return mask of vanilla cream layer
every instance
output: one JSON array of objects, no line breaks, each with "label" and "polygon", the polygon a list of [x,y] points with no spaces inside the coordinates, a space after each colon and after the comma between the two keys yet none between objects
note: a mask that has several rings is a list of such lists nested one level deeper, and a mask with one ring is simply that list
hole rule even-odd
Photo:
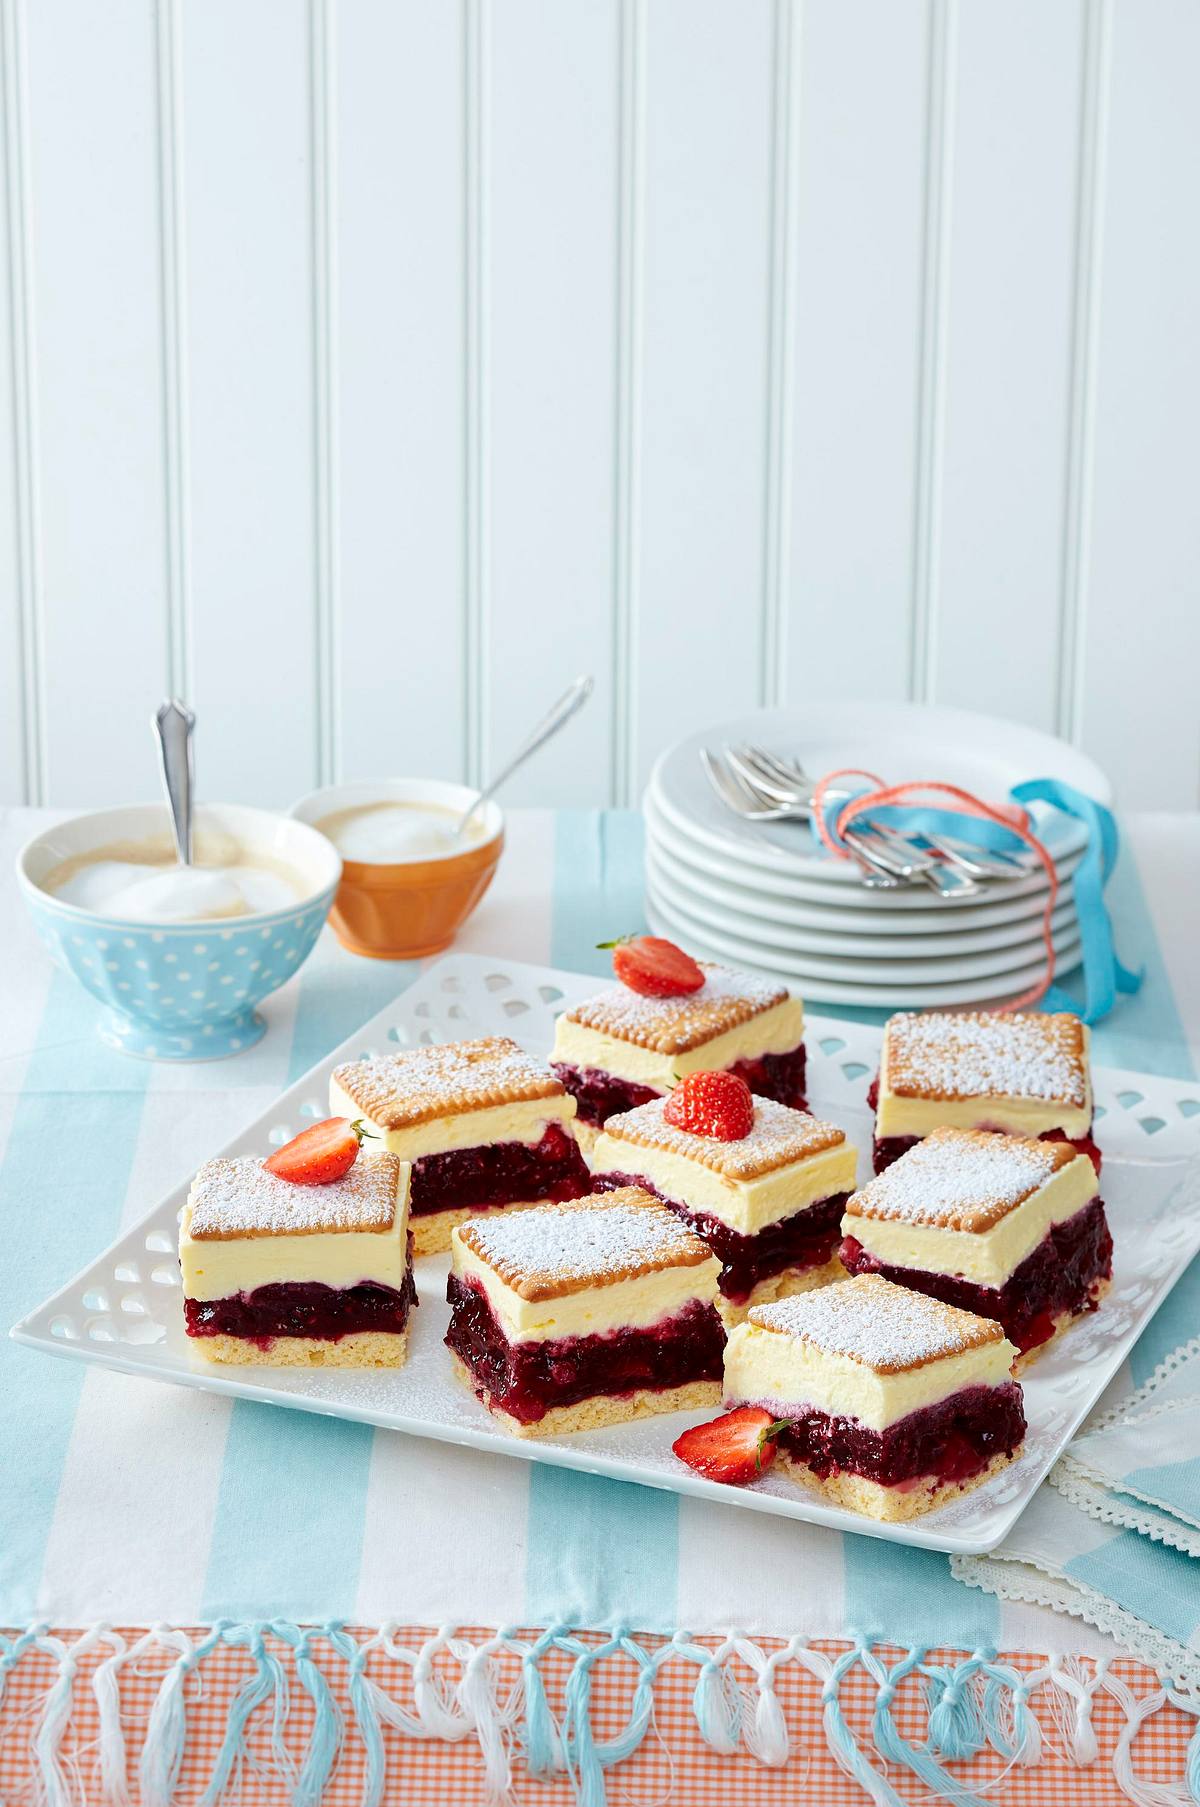
[{"label": "vanilla cream layer", "polygon": [[[1086,1102],[1081,1108],[1053,1100],[1002,1096],[946,1100],[895,1096],[888,1090],[887,1049],[885,1040],[881,1061],[875,1134],[877,1138],[912,1135],[922,1137],[939,1127],[998,1130],[1036,1138],[1050,1129],[1060,1129],[1070,1139],[1088,1134],[1093,1114],[1090,1082]],[[1087,1058],[1089,1035],[1084,1027],[1084,1053]]]},{"label": "vanilla cream layer", "polygon": [[651,1087],[662,1093],[672,1090],[678,1079],[693,1071],[724,1070],[740,1060],[754,1060],[765,1054],[781,1054],[793,1051],[803,1038],[804,1019],[801,999],[790,997],[695,1048],[675,1054],[666,1053],[602,1033],[562,1016],[558,1018],[552,1059],[582,1068],[593,1068],[630,1082]]},{"label": "vanilla cream layer", "polygon": [[853,1191],[856,1181],[856,1149],[844,1144],[749,1181],[734,1181],[707,1167],[672,1152],[622,1139],[619,1135],[601,1131],[591,1159],[594,1173],[621,1172],[646,1178],[660,1194],[685,1206],[689,1211],[709,1213],[742,1235],[752,1235],[835,1193]]},{"label": "vanilla cream layer", "polygon": [[698,1265],[675,1267],[541,1301],[528,1301],[506,1284],[461,1241],[457,1228],[452,1234],[452,1270],[459,1278],[479,1283],[508,1340],[515,1343],[597,1335],[623,1328],[645,1328],[679,1312],[692,1301],[715,1302],[720,1264],[715,1257]]},{"label": "vanilla cream layer", "polygon": [[551,1121],[565,1125],[576,1115],[576,1101],[570,1094],[507,1103],[503,1105],[454,1113],[395,1130],[387,1130],[365,1115],[334,1078],[330,1083],[330,1114],[363,1121],[369,1131],[380,1138],[378,1145],[368,1144],[375,1150],[395,1153],[403,1160],[413,1162],[426,1156],[469,1148],[515,1142],[537,1145]]},{"label": "vanilla cream layer", "polygon": [[193,1240],[190,1234],[191,1204],[186,1204],[181,1223],[179,1250],[184,1296],[203,1302],[223,1298],[274,1283],[320,1283],[337,1289],[372,1282],[400,1290],[408,1267],[407,1243],[409,1168],[401,1168],[395,1220],[388,1231],[353,1231]]},{"label": "vanilla cream layer", "polygon": [[961,1277],[982,1286],[1000,1287],[1044,1239],[1051,1227],[1072,1217],[1098,1194],[1098,1180],[1091,1160],[1080,1154],[988,1231],[979,1233],[848,1214],[843,1216],[842,1233],[857,1239],[868,1252],[890,1265]]},{"label": "vanilla cream layer", "polygon": [[802,1405],[859,1421],[868,1428],[880,1432],[914,1411],[930,1406],[969,1385],[997,1386],[1011,1379],[1011,1365],[1018,1351],[1006,1339],[893,1374],[880,1374],[848,1357],[819,1351],[809,1342],[745,1321],[731,1330],[725,1351],[724,1394],[727,1405],[748,1402],[763,1404],[783,1418]]}]

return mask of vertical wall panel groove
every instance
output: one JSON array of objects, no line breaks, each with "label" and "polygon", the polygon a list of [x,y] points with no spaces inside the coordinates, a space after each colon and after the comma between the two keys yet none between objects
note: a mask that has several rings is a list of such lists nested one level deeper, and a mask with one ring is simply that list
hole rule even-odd
[{"label": "vertical wall panel groove", "polygon": [[464,772],[467,782],[480,786],[484,781],[483,767],[488,738],[488,702],[485,675],[488,574],[488,29],[489,0],[467,0],[464,40],[465,310],[465,514],[463,638]]},{"label": "vertical wall panel groove", "polygon": [[914,701],[932,701],[936,664],[942,464],[944,439],[945,346],[948,300],[948,243],[952,184],[955,29],[955,0],[930,0],[923,260],[917,434],[913,584],[910,645],[909,693]]},{"label": "vertical wall panel groove", "polygon": [[316,766],[320,784],[334,783],[341,775],[342,747],[339,716],[341,696],[337,550],[336,252],[335,175],[336,114],[334,97],[332,0],[310,0],[310,76],[312,208],[313,331],[314,579],[316,710]]},{"label": "vertical wall panel groove", "polygon": [[1093,482],[1105,158],[1111,33],[1111,0],[1086,0],[1077,178],[1068,416],[1058,651],[1057,732],[1077,745],[1083,732],[1087,586]]},{"label": "vertical wall panel groove", "polygon": [[788,620],[793,389],[792,326],[795,310],[795,215],[799,135],[795,120],[799,91],[798,63],[802,25],[801,0],[775,0],[773,131],[771,161],[771,226],[766,418],[764,541],[764,576],[760,695],[764,707],[780,705],[785,699],[788,650]]},{"label": "vertical wall panel groove", "polygon": [[22,709],[22,756],[24,801],[36,805],[46,802],[47,764],[44,682],[44,647],[38,486],[34,319],[32,288],[33,226],[29,172],[28,89],[21,0],[3,0],[3,85],[7,184],[8,266],[12,342],[17,574],[17,613]]},{"label": "vertical wall panel groove", "polygon": [[183,263],[182,178],[182,139],[179,0],[157,0],[156,17],[160,265],[163,359],[162,367],[165,505],[167,648],[167,687],[171,694],[190,699],[192,691],[191,609],[188,528],[187,338]]},{"label": "vertical wall panel groove", "polygon": [[636,668],[642,349],[641,345],[642,237],[644,194],[644,0],[621,0],[618,79],[619,110],[615,420],[614,595],[613,600],[611,801],[620,807],[633,804],[637,763],[637,723]]}]

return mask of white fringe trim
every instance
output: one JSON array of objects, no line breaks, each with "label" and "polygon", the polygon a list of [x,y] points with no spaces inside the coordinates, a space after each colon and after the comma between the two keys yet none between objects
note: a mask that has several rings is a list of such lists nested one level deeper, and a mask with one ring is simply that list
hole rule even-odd
[{"label": "white fringe trim", "polygon": [[[693,1705],[697,1726],[710,1748],[723,1756],[745,1751],[767,1767],[808,1766],[789,1729],[777,1686],[783,1670],[796,1665],[820,1688],[826,1745],[832,1758],[875,1807],[895,1807],[930,1798],[968,1807],[995,1798],[1013,1767],[1037,1767],[1048,1750],[1067,1763],[1089,1767],[1100,1757],[1092,1720],[1096,1693],[1107,1692],[1121,1707],[1126,1720],[1112,1758],[1113,1778],[1134,1807],[1196,1807],[1187,1776],[1169,1784],[1145,1781],[1134,1768],[1138,1731],[1168,1703],[1200,1716],[1200,1692],[1184,1694],[1162,1685],[1139,1698],[1101,1661],[1056,1656],[1026,1675],[979,1650],[951,1665],[930,1664],[918,1648],[893,1663],[861,1641],[831,1656],[797,1636],[773,1650],[735,1631],[712,1648],[679,1633],[652,1649],[621,1628],[597,1645],[557,1625],[531,1641],[503,1628],[478,1643],[446,1625],[415,1648],[401,1643],[394,1622],[359,1641],[341,1627],[219,1623],[195,1641],[180,1629],[156,1625],[131,1645],[103,1623],[66,1644],[40,1626],[0,1645],[0,1692],[20,1664],[38,1653],[55,1667],[30,1734],[38,1807],[132,1807],[126,1775],[130,1742],[122,1710],[122,1685],[147,1655],[169,1656],[137,1753],[139,1807],[172,1807],[186,1750],[189,1697],[196,1699],[206,1658],[224,1642],[247,1650],[254,1670],[229,1704],[224,1745],[200,1799],[213,1803],[236,1799],[247,1764],[265,1765],[244,1741],[247,1724],[258,1713],[269,1730],[270,1770],[297,1807],[319,1803],[344,1740],[357,1733],[366,1751],[363,1807],[378,1807],[387,1797],[384,1725],[407,1738],[477,1742],[490,1801],[511,1804],[517,1765],[534,1774],[566,1774],[580,1807],[604,1807],[606,1770],[634,1753],[652,1726],[655,1684],[669,1662],[696,1670]],[[590,1698],[596,1668],[618,1654],[634,1661],[638,1673],[626,1726],[603,1742],[591,1733]],[[872,1735],[856,1737],[841,1712],[840,1685],[858,1668],[876,1687]],[[1110,1609],[1081,1612],[1171,1677],[1179,1677],[1174,1646],[1135,1640]],[[905,1743],[891,1716],[892,1701],[905,1682],[924,1690],[928,1731],[918,1743]],[[98,1749],[83,1757],[64,1748],[78,1689],[88,1686],[99,1721]],[[974,1791],[968,1778],[943,1769],[944,1759],[966,1760],[988,1745],[1005,1759],[1004,1769]],[[315,1704],[316,1722],[301,1758],[284,1742],[290,1702],[303,1690]],[[1005,1594],[1062,1608],[1054,1577],[1012,1577],[1010,1564],[1002,1567]],[[556,1714],[547,1702],[538,1664],[553,1649],[572,1658],[563,1705]],[[411,1708],[364,1671],[368,1657],[377,1652],[408,1674]],[[348,1720],[327,1685],[344,1680],[352,1711]],[[1188,1753],[1192,1784],[1200,1770],[1200,1731]],[[93,1654],[98,1658],[85,1684],[80,1663]]]}]

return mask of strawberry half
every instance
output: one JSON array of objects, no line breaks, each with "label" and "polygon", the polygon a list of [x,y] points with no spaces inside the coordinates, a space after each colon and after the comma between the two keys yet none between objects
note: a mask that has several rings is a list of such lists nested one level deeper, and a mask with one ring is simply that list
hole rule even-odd
[{"label": "strawberry half", "polygon": [[754,1102],[749,1087],[739,1075],[729,1071],[704,1071],[687,1075],[670,1094],[663,1112],[665,1121],[692,1134],[725,1141],[739,1140],[750,1134],[754,1124]]},{"label": "strawberry half", "polygon": [[768,1469],[775,1459],[777,1444],[773,1439],[786,1425],[786,1421],[773,1420],[771,1414],[761,1407],[741,1406],[707,1423],[685,1431],[672,1445],[673,1453],[690,1467],[707,1478],[736,1485],[752,1482]]},{"label": "strawberry half", "polygon": [[363,1127],[363,1121],[334,1117],[320,1122],[300,1133],[264,1162],[266,1168],[280,1178],[299,1185],[328,1184],[344,1176],[357,1159],[363,1140],[372,1134]]},{"label": "strawberry half", "polygon": [[641,935],[624,937],[614,941],[597,944],[601,949],[613,949],[613,971],[618,980],[639,995],[651,997],[667,997],[687,995],[700,990],[705,982],[704,972],[697,962],[671,941],[655,936]]}]

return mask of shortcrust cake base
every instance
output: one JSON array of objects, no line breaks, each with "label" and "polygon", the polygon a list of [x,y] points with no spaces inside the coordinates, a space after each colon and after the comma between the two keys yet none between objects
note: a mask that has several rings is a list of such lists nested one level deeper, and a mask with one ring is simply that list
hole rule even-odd
[{"label": "shortcrust cake base", "polygon": [[776,1466],[832,1504],[882,1522],[896,1523],[908,1521],[938,1509],[982,1486],[1021,1454],[1021,1445],[1011,1456],[1000,1453],[978,1474],[964,1481],[944,1484],[929,1490],[918,1487],[903,1492],[859,1475],[845,1472],[819,1479],[806,1464],[778,1449]]},{"label": "shortcrust cake base", "polygon": [[189,1346],[196,1354],[213,1363],[251,1365],[338,1368],[400,1368],[407,1358],[408,1328],[400,1333],[373,1331],[350,1333],[337,1339],[282,1336],[274,1338],[269,1349],[262,1350],[251,1339],[225,1335],[189,1338]]},{"label": "shortcrust cake base", "polygon": [[458,1226],[473,1219],[488,1218],[526,1210],[555,1202],[545,1198],[518,1200],[499,1205],[454,1208],[410,1217],[409,1225],[413,1240],[414,1258],[449,1252],[451,1246],[451,1233]]},{"label": "shortcrust cake base", "polygon": [[[568,1406],[550,1408],[542,1419],[532,1423],[523,1423],[507,1412],[483,1402],[494,1420],[513,1434],[524,1438],[553,1437],[598,1429],[652,1415],[706,1409],[719,1405],[722,1391],[720,1381],[700,1381],[662,1390],[640,1389],[623,1396],[599,1395]],[[468,1369],[458,1356],[452,1354],[451,1359],[456,1378],[478,1399],[477,1393]]]},{"label": "shortcrust cake base", "polygon": [[836,1256],[826,1263],[805,1268],[789,1268],[758,1282],[744,1302],[734,1303],[718,1293],[716,1303],[720,1315],[728,1330],[744,1321],[751,1308],[803,1293],[847,1279],[847,1271]]},{"label": "shortcrust cake base", "polygon": [[[1073,1326],[1091,1315],[1087,1310],[1057,1314],[1054,1320],[1055,1326],[1053,1333],[1049,1338],[1019,1356],[1013,1364],[1012,1373],[1017,1377],[1029,1366],[1053,1347]],[[1107,1294],[1111,1288],[1112,1282],[1110,1278],[1100,1282],[1091,1290],[1090,1297],[1098,1304]]]}]

